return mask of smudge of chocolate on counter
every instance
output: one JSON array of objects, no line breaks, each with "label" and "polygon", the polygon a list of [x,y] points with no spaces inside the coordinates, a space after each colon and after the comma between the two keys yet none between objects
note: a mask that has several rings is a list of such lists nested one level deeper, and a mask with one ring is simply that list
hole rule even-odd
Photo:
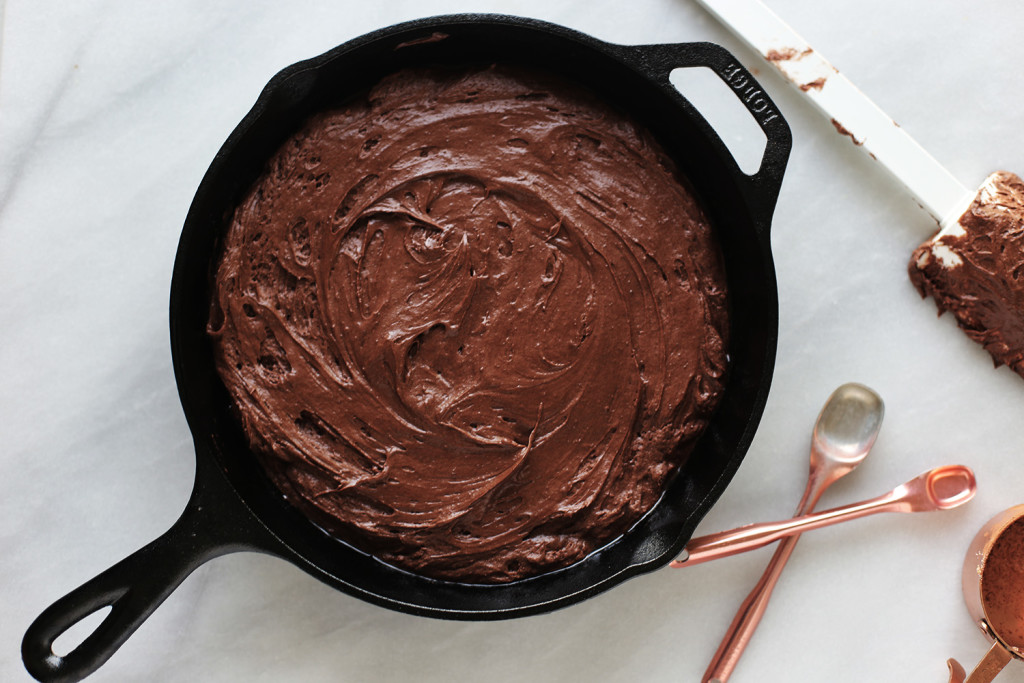
[{"label": "smudge of chocolate on counter", "polygon": [[413,46],[438,42],[447,39],[449,35],[442,32],[433,32],[431,35],[403,42],[395,46],[395,50]]},{"label": "smudge of chocolate on counter", "polygon": [[806,92],[812,90],[821,90],[825,84],[826,78],[822,77],[807,83],[801,84],[798,86],[802,91]]},{"label": "smudge of chocolate on counter", "polygon": [[958,219],[959,230],[939,232],[915,250],[908,265],[910,279],[922,297],[930,296],[935,300],[939,314],[950,311],[966,334],[988,351],[997,367],[1005,364],[1024,378],[1024,180],[1009,172],[996,172],[986,179],[968,210]]},{"label": "smudge of chocolate on counter", "polygon": [[857,146],[863,146],[863,140],[858,140],[854,135],[854,134],[844,127],[839,121],[832,117],[831,122],[835,129],[842,135],[849,137],[852,142]]}]

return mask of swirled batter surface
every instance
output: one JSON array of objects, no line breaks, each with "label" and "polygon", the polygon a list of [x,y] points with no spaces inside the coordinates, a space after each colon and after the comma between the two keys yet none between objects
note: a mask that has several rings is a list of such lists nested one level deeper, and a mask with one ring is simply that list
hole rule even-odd
[{"label": "swirled batter surface", "polygon": [[268,474],[290,502],[330,532],[389,563],[430,577],[467,582],[505,582],[569,565],[622,534],[654,504],[700,434],[722,388],[726,359],[726,291],[720,253],[700,207],[650,133],[577,87],[540,73],[493,67],[455,71],[435,69],[398,72],[349,105],[316,116],[281,148],[234,214],[216,273],[209,327],[221,376],[234,400],[241,423]]}]

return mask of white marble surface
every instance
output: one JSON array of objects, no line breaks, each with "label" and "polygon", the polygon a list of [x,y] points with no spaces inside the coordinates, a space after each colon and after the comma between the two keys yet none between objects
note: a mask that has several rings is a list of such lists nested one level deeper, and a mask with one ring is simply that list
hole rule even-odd
[{"label": "white marble surface", "polygon": [[[541,17],[621,43],[713,41],[732,49],[761,79],[793,127],[795,146],[772,232],[782,301],[777,371],[762,428],[732,485],[698,531],[705,532],[790,514],[804,486],[809,430],[823,400],[838,384],[856,379],[877,389],[888,403],[885,425],[869,462],[827,494],[827,505],[875,495],[933,465],[961,461],[976,468],[980,495],[966,508],[943,514],[878,517],[804,538],[733,681],[945,681],[946,656],[974,665],[988,647],[967,617],[959,589],[959,569],[970,537],[995,512],[1024,501],[1024,381],[990,359],[913,290],[904,273],[908,254],[935,226],[883,173],[690,0],[290,2],[6,0],[0,46],[0,602],[0,681],[28,680],[18,655],[23,630],[47,604],[166,530],[188,498],[194,466],[191,441],[175,392],[167,330],[167,298],[176,241],[191,198],[215,151],[276,70],[373,29],[418,16],[460,11],[496,11]],[[457,623],[405,616],[349,598],[274,558],[239,554],[214,561],[192,575],[97,674],[95,681],[637,681],[698,681],[737,605],[760,573],[771,551],[765,550],[682,571],[663,569],[555,614],[499,623]],[[954,173],[971,187],[999,167],[1024,173],[1024,90],[1021,86],[1023,4],[1007,0],[771,0],[770,4]],[[1024,680],[1024,664],[1017,663],[1000,680]]]}]

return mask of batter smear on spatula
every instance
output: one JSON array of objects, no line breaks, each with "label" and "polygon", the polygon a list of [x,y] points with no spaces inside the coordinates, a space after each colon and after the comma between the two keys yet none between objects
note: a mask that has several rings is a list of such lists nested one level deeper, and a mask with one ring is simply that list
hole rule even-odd
[{"label": "batter smear on spatula", "polygon": [[961,328],[991,354],[997,366],[1005,364],[1024,377],[1024,180],[1010,172],[995,172],[986,179],[970,207],[953,226],[937,233],[915,250],[908,267],[911,280],[922,296],[930,296],[936,301],[940,314],[951,311]]}]

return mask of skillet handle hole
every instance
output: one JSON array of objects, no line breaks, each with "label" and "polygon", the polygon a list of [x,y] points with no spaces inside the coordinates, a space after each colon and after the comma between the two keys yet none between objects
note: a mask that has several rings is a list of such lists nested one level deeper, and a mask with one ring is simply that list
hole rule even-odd
[{"label": "skillet handle hole", "polygon": [[670,72],[669,81],[696,109],[708,122],[724,143],[742,171],[751,176],[759,170],[767,145],[767,137],[748,110],[737,98],[730,88],[710,67],[677,67]]},{"label": "skillet handle hole", "polygon": [[112,605],[98,608],[72,624],[55,638],[51,646],[52,653],[58,657],[64,658],[80,646],[84,640],[98,628],[112,610]]}]

